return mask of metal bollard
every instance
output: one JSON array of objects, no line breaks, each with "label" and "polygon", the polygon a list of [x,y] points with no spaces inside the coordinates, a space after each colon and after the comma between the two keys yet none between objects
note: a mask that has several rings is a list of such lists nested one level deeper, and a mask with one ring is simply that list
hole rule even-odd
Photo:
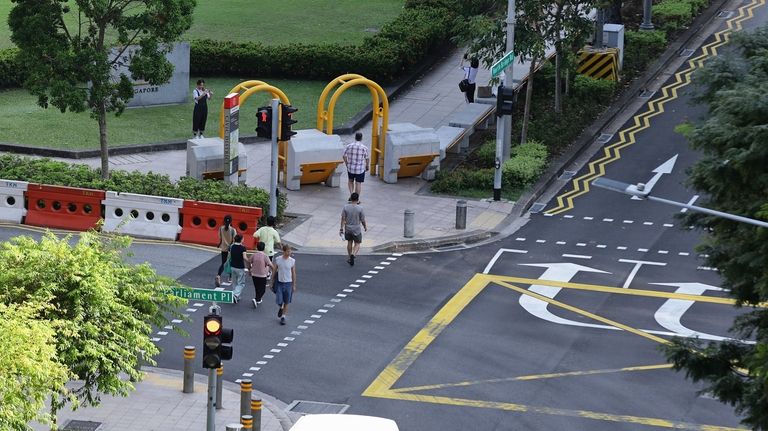
[{"label": "metal bollard", "polygon": [[240,424],[227,424],[226,427],[226,431],[241,431],[243,430],[243,426]]},{"label": "metal bollard", "polygon": [[242,415],[241,418],[241,423],[243,426],[243,430],[247,430],[252,431],[253,429],[253,417],[250,415]]},{"label": "metal bollard", "polygon": [[184,346],[184,361],[183,384],[183,393],[194,393],[194,371],[192,363],[195,358],[195,346]]},{"label": "metal bollard", "polygon": [[216,399],[215,401],[217,410],[223,408],[222,398],[223,378],[223,364],[217,369],[216,382]]},{"label": "metal bollard", "polygon": [[251,415],[251,405],[252,383],[252,379],[242,379],[240,382],[241,395],[240,410],[240,415]]},{"label": "metal bollard", "polygon": [[466,229],[467,211],[467,202],[464,200],[458,200],[456,207],[456,218],[455,229],[462,230]]},{"label": "metal bollard", "polygon": [[261,422],[262,400],[260,399],[251,399],[251,408],[253,420],[253,431],[261,431]]},{"label": "metal bollard", "polygon": [[414,218],[415,212],[407,208],[404,212],[404,237],[408,238],[412,238],[414,235]]}]

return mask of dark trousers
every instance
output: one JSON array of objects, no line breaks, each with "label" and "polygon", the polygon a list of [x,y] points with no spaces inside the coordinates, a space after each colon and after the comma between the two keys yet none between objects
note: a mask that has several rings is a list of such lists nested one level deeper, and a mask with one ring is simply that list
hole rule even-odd
[{"label": "dark trousers", "polygon": [[474,103],[475,92],[476,88],[476,83],[471,83],[467,89],[465,93],[465,96],[468,103]]},{"label": "dark trousers", "polygon": [[261,301],[266,290],[266,277],[260,277],[252,276],[252,280],[254,285],[255,291],[255,298],[257,302]]},{"label": "dark trousers", "polygon": [[221,263],[218,269],[217,275],[221,275],[223,271],[224,267],[225,264],[228,257],[229,252],[227,251],[222,251],[221,254]]}]

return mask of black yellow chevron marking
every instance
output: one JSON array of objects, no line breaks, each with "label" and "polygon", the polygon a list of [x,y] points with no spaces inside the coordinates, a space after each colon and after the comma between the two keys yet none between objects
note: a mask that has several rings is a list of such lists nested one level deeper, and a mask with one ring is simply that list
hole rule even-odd
[{"label": "black yellow chevron marking", "polygon": [[578,73],[598,79],[606,79],[614,81],[618,81],[618,48],[608,48],[604,50],[594,50],[588,47],[579,51],[577,73]]},{"label": "black yellow chevron marking", "polygon": [[678,90],[691,83],[691,76],[696,69],[702,67],[707,59],[717,55],[717,49],[727,43],[732,32],[741,30],[743,22],[754,17],[753,10],[766,4],[766,0],[753,0],[748,4],[740,7],[737,14],[726,22],[726,28],[714,34],[714,41],[703,46],[701,54],[687,61],[688,67],[677,72],[674,76],[674,81],[661,89],[661,96],[647,104],[648,108],[645,112],[634,116],[634,124],[618,132],[619,139],[614,143],[603,148],[603,156],[593,161],[588,164],[588,172],[572,180],[573,188],[557,197],[557,205],[545,212],[551,215],[561,214],[573,208],[575,198],[587,193],[590,189],[589,185],[594,179],[605,175],[605,166],[621,158],[620,150],[635,143],[637,133],[650,127],[650,119],[663,113],[665,104],[678,97]]}]

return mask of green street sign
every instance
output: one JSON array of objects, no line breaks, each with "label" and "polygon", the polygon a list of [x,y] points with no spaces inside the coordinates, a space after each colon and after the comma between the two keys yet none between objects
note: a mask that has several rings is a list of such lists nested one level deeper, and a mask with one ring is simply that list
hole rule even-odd
[{"label": "green street sign", "polygon": [[502,58],[492,65],[491,69],[492,77],[496,77],[513,62],[515,57],[513,52],[510,52],[505,55]]},{"label": "green street sign", "polygon": [[184,299],[206,301],[214,302],[231,303],[233,302],[233,296],[231,291],[221,291],[209,289],[187,288],[172,288],[173,295]]}]

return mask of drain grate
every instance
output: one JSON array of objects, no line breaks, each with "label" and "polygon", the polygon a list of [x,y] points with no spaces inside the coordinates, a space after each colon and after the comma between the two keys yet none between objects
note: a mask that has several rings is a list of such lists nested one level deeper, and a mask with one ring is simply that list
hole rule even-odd
[{"label": "drain grate", "polygon": [[61,431],[97,431],[101,427],[102,423],[100,422],[87,421],[75,420],[70,420],[67,424]]},{"label": "drain grate", "polygon": [[720,11],[717,15],[718,18],[725,18],[723,19],[731,18],[734,14],[734,12],[732,11],[722,10],[724,11]]},{"label": "drain grate", "polygon": [[691,57],[695,51],[691,49],[682,49],[684,50],[680,51],[680,57],[687,58]]},{"label": "drain grate", "polygon": [[607,143],[612,139],[613,135],[614,134],[610,134],[602,133],[596,140],[597,143],[603,144]]},{"label": "drain grate", "polygon": [[651,90],[645,89],[643,89],[639,94],[639,98],[648,99],[650,99],[655,93],[656,92]]},{"label": "drain grate", "polygon": [[558,180],[568,180],[572,178],[576,175],[576,171],[572,171],[566,170],[558,177]]},{"label": "drain grate", "polygon": [[545,205],[544,203],[534,203],[531,207],[529,212],[532,213],[538,213],[542,210],[544,209]]},{"label": "drain grate", "polygon": [[343,404],[339,404],[301,400],[294,400],[285,410],[295,413],[308,414],[340,414],[345,412],[349,407],[349,405]]}]

